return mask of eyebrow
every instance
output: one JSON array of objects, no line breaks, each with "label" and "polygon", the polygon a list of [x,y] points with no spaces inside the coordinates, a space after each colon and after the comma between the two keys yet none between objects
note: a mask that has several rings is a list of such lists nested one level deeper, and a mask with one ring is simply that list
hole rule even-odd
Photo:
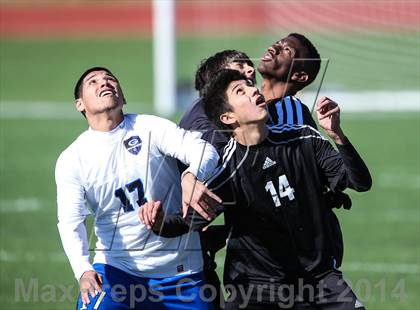
[{"label": "eyebrow", "polygon": [[289,47],[295,49],[297,48],[294,45],[294,43],[289,43],[291,42],[284,39],[282,39],[274,43],[276,44],[280,44],[284,45],[285,44]]},{"label": "eyebrow", "polygon": [[244,84],[243,83],[239,83],[237,84],[232,88],[232,92],[234,92],[235,89],[240,86]]},{"label": "eyebrow", "polygon": [[91,75],[86,78],[85,81],[86,83],[88,81],[97,75],[97,73],[95,73]]},{"label": "eyebrow", "polygon": [[[98,75],[98,73],[95,73],[89,76],[85,79],[85,82],[87,82],[94,77]],[[104,73],[106,74],[103,76],[108,77],[115,79],[116,79],[114,76],[108,73]]]}]

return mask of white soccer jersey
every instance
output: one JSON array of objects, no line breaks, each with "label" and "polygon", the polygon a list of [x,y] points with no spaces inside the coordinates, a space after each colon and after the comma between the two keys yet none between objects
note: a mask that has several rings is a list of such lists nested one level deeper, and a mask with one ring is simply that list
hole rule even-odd
[{"label": "white soccer jersey", "polygon": [[200,180],[207,178],[217,165],[218,155],[212,146],[201,140],[197,134],[183,130],[167,120],[152,115],[125,115],[123,122],[110,132],[101,132],[90,129],[81,134],[60,156],[56,165],[56,172],[58,215],[58,226],[64,249],[77,279],[87,270],[93,270],[89,256],[85,219],[88,214],[93,213],[95,234],[98,238],[95,249],[94,263],[106,263],[136,276],[147,277],[166,277],[181,273],[199,272],[202,267],[202,258],[198,233],[192,233],[176,238],[165,238],[157,236],[147,228],[139,219],[137,210],[145,200],[161,200],[166,213],[180,212],[181,206],[181,196],[180,177],[177,167],[176,158],[188,165],[188,169]]}]

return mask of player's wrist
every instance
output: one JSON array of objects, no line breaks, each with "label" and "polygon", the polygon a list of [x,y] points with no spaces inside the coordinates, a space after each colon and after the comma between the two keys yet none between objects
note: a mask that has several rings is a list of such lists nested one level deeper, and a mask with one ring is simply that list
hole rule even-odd
[{"label": "player's wrist", "polygon": [[198,178],[190,171],[187,170],[183,172],[181,176],[181,181],[187,180],[188,179],[195,180]]},{"label": "player's wrist", "polygon": [[335,144],[341,145],[346,144],[346,137],[342,132],[339,134],[337,134],[333,137],[332,138]]},{"label": "player's wrist", "polygon": [[330,136],[334,143],[338,145],[342,145],[346,143],[346,138],[343,132],[340,127],[340,129],[335,132]]},{"label": "player's wrist", "polygon": [[84,262],[82,266],[77,270],[75,272],[75,277],[79,283],[80,280],[86,272],[92,271],[96,271],[95,270],[92,265],[88,262]]}]

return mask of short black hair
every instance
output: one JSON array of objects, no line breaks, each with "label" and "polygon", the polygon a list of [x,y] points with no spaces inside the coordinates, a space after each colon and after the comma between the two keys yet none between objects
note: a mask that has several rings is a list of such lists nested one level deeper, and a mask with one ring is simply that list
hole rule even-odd
[{"label": "short black hair", "polygon": [[235,62],[248,64],[250,66],[254,67],[254,65],[246,53],[240,51],[234,50],[225,50],[220,52],[219,52],[208,58],[201,61],[195,75],[195,88],[199,93],[200,96],[204,96],[203,91],[205,87],[216,74],[220,70],[225,68],[229,64]]},{"label": "short black hair", "polygon": [[316,78],[319,72],[320,68],[320,61],[321,63],[320,55],[316,48],[310,40],[303,35],[298,33],[291,33],[287,36],[295,37],[302,45],[306,51],[303,55],[298,55],[302,58],[308,58],[308,60],[304,60],[300,62],[296,62],[300,69],[305,71],[308,73],[309,77],[308,81],[305,84],[305,86],[313,82]]},{"label": "short black hair", "polygon": [[74,91],[74,97],[76,100],[82,97],[82,86],[84,78],[90,73],[94,71],[104,71],[108,73],[116,79],[118,83],[118,79],[115,76],[108,68],[102,67],[94,67],[87,69],[79,78],[75,86]]},{"label": "short black hair", "polygon": [[232,111],[231,107],[228,101],[226,91],[231,82],[239,80],[247,80],[246,76],[240,73],[239,71],[230,69],[221,69],[216,75],[207,85],[205,91],[205,96],[203,97],[204,105],[204,109],[206,114],[210,121],[214,123],[218,128],[223,129],[231,129],[230,127],[220,121],[220,115],[226,112]]}]

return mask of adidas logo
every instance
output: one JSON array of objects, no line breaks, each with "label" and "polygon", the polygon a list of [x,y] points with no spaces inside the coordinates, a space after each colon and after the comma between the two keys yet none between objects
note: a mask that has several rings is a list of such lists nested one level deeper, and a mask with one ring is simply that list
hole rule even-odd
[{"label": "adidas logo", "polygon": [[276,161],[274,161],[268,157],[267,156],[263,165],[263,170],[264,170],[276,164]]},{"label": "adidas logo", "polygon": [[355,306],[356,310],[358,308],[364,308],[364,306],[357,298],[355,302]]}]

